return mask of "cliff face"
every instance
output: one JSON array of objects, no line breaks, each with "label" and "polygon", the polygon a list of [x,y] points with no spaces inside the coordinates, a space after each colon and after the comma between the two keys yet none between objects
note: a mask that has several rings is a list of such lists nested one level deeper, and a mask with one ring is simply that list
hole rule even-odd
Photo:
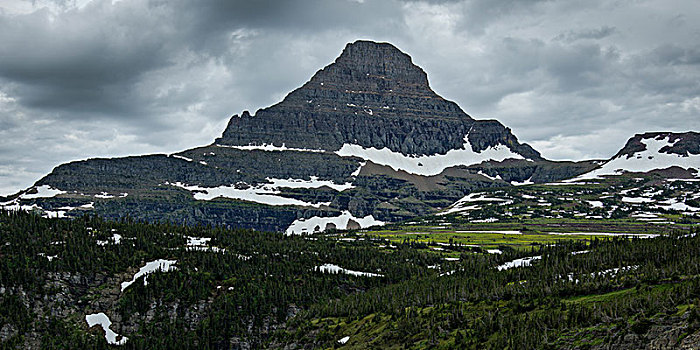
[{"label": "cliff face", "polygon": [[426,73],[412,62],[410,57],[390,44],[359,41],[348,45],[336,61],[316,73],[306,84],[290,93],[283,101],[273,106],[257,111],[255,116],[245,112],[232,118],[218,143],[228,145],[272,144],[280,146],[338,151],[344,143],[379,149],[385,148],[407,155],[422,155],[445,154],[450,150],[463,148],[467,134],[471,149],[476,152],[501,144],[529,159],[541,159],[540,154],[527,145],[521,145],[508,129],[496,121],[475,121],[456,104],[437,95],[429,86]]},{"label": "cliff face", "polygon": [[[323,227],[330,223],[339,228],[395,221],[433,213],[476,189],[526,181],[554,181],[590,170],[589,164],[549,163],[527,144],[521,144],[509,129],[496,120],[475,120],[454,103],[439,96],[430,88],[426,73],[412,62],[411,57],[388,43],[358,41],[348,45],[334,62],[317,72],[307,83],[290,93],[279,103],[251,114],[247,111],[233,117],[222,135],[214,144],[169,155],[151,155],[112,159],[93,159],[60,165],[31,188],[8,202],[10,206],[40,208],[50,215],[78,216],[85,212],[95,212],[108,218],[131,217],[146,220],[214,224],[267,230],[282,231],[311,219],[321,222]],[[492,177],[479,175],[483,171]]]}]

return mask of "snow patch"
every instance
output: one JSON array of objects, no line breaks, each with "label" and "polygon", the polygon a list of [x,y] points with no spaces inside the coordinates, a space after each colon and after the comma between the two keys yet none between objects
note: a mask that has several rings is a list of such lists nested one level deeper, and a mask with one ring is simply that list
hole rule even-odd
[{"label": "snow patch", "polygon": [[472,223],[491,223],[499,221],[499,219],[497,218],[487,218],[485,219],[471,220]]},{"label": "snow patch", "polygon": [[283,179],[267,178],[265,179],[273,184],[269,185],[264,186],[273,190],[279,188],[320,188],[325,186],[337,191],[341,192],[355,187],[352,183],[336,184],[331,180],[319,180],[317,176],[311,176],[310,180],[296,179]]},{"label": "snow patch", "polygon": [[415,175],[431,176],[440,174],[447,168],[463,165],[467,166],[481,163],[488,160],[501,161],[508,159],[525,159],[520,155],[515,153],[505,146],[501,145],[490,147],[478,153],[473,151],[465,135],[463,149],[454,149],[450,150],[445,154],[423,155],[405,155],[401,153],[393,151],[387,148],[378,149],[373,147],[366,148],[356,144],[345,144],[335,153],[342,157],[357,157],[381,165],[388,166],[397,171],[402,170]]},{"label": "snow patch", "polygon": [[193,237],[187,236],[187,246],[190,247],[200,246],[204,246],[208,245],[209,241],[211,241],[211,238],[207,237]]},{"label": "snow patch", "polygon": [[[115,244],[119,244],[122,238],[122,237],[120,234],[114,233],[112,237],[111,238],[112,243]],[[97,245],[103,246],[108,244],[111,243],[107,240],[98,240],[96,241]]]},{"label": "snow patch", "polygon": [[700,211],[700,208],[694,207],[681,202],[674,198],[673,198],[660,202],[661,205],[656,205],[655,207],[667,210],[674,210],[678,211],[687,212],[687,213]]},{"label": "snow patch", "polygon": [[[113,195],[106,192],[102,192],[99,194],[94,195],[95,198],[107,199],[111,199],[116,197],[116,195]],[[128,193],[121,193],[120,195],[119,193],[119,198],[124,198],[128,196]]]},{"label": "snow patch", "polygon": [[550,186],[559,186],[578,185],[586,185],[597,184],[599,183],[591,182],[566,182],[574,179],[569,179],[571,180],[566,180],[561,182],[545,183],[545,185]]},{"label": "snow patch", "polygon": [[200,187],[195,185],[190,186],[178,182],[174,183],[165,183],[173,186],[182,188],[194,193],[195,200],[211,200],[219,197],[235,199],[276,206],[283,206],[288,205],[313,207],[317,208],[331,204],[329,203],[311,203],[291,198],[288,198],[277,195],[282,192],[266,186],[256,187],[252,187],[245,189],[238,189],[232,186],[222,186],[211,188]]},{"label": "snow patch", "polygon": [[585,201],[592,207],[595,208],[603,208],[603,206],[604,206],[602,201],[588,200]]},{"label": "snow patch", "polygon": [[44,257],[50,262],[55,258],[59,257],[57,256],[59,255],[47,255],[44,253],[38,253],[38,255]]},{"label": "snow patch", "polygon": [[320,153],[327,152],[324,150],[315,149],[293,148],[287,148],[284,143],[281,147],[270,144],[263,143],[262,145],[254,145],[252,144],[243,146],[225,145],[217,144],[214,146],[225,148],[230,148],[249,151],[251,150],[274,151],[288,151],[307,152]]},{"label": "snow patch", "polygon": [[686,169],[700,169],[700,154],[697,155],[691,154],[685,156],[669,153],[661,153],[660,150],[667,146],[671,147],[676,142],[671,142],[669,136],[659,140],[650,138],[639,141],[646,146],[646,150],[637,152],[630,156],[626,155],[622,155],[614,158],[606,162],[600,167],[592,171],[569,180],[563,182],[577,181],[591,179],[599,179],[603,176],[608,175],[620,175],[626,172],[646,172],[657,169],[664,169],[676,166]]},{"label": "snow patch", "polygon": [[172,154],[174,155],[170,155],[171,157],[181,159],[189,162],[193,162],[193,159],[189,158],[179,155],[176,155]]},{"label": "snow patch", "polygon": [[656,201],[650,198],[640,197],[623,197],[622,200],[622,202],[631,203],[652,203]]},{"label": "snow patch", "polygon": [[354,217],[349,211],[343,211],[341,215],[336,217],[321,217],[315,216],[308,219],[296,219],[285,231],[287,235],[296,234],[303,234],[324,231],[331,228],[346,230],[351,222],[351,221],[359,225],[360,228],[366,228],[372,226],[379,226],[384,225],[384,222],[377,220],[371,215],[366,216],[363,218]]},{"label": "snow patch", "polygon": [[51,198],[57,195],[66,193],[66,191],[59,190],[52,187],[48,185],[43,185],[35,188],[38,192],[30,194],[26,192],[18,197],[21,199],[25,199],[46,198]]},{"label": "snow patch", "polygon": [[512,268],[519,267],[526,267],[530,266],[533,261],[541,259],[541,256],[534,256],[532,257],[528,257],[516,259],[512,261],[507,262],[502,265],[501,265],[496,268],[500,271],[505,270]]},{"label": "snow patch", "polygon": [[502,198],[486,197],[485,193],[476,192],[478,193],[471,193],[449,206],[447,210],[446,210],[436,215],[445,215],[453,213],[460,212],[467,210],[475,210],[480,208],[477,206],[470,206],[466,205],[467,203],[480,202],[508,202],[508,200]]},{"label": "snow patch", "polygon": [[63,218],[67,217],[65,215],[67,211],[63,210],[52,211],[50,210],[45,210],[42,215],[43,217],[50,218]]},{"label": "snow patch", "polygon": [[357,170],[355,170],[352,174],[351,172],[351,176],[359,176],[360,172],[362,168],[363,167],[368,163],[366,162],[360,162],[360,164]]},{"label": "snow patch", "polygon": [[270,183],[244,189],[239,189],[234,186],[222,186],[211,188],[200,187],[195,185],[191,186],[186,185],[179,182],[167,184],[194,192],[194,198],[198,200],[210,200],[219,197],[229,198],[243,200],[270,205],[282,206],[286,205],[309,206],[318,208],[325,205],[329,205],[331,203],[310,203],[295,199],[279,196],[280,193],[279,188],[316,188],[327,187],[340,192],[354,187],[351,183],[337,184],[330,180],[320,180],[315,176],[311,176],[310,180],[296,179],[286,179],[266,178]]},{"label": "snow patch", "polygon": [[511,185],[516,186],[521,186],[535,184],[532,180],[532,177],[522,182],[512,181],[511,180]]},{"label": "snow patch", "polygon": [[[165,272],[170,271],[176,269],[174,265],[176,262],[176,260],[171,260],[159,259],[148,263],[139,269],[139,270],[133,277],[131,281],[121,282],[121,290],[122,292],[139,278],[141,277],[159,270]],[[147,284],[146,276],[144,279],[144,286],[148,285]]]},{"label": "snow patch", "polygon": [[[124,336],[121,336],[110,329],[112,322],[106,314],[102,313],[97,313],[84,316],[89,328],[99,324],[105,332],[105,338],[108,343],[112,345],[123,345],[127,342],[128,338]],[[118,340],[116,339],[121,338]]]},{"label": "snow patch", "polygon": [[383,275],[374,273],[363,272],[346,269],[342,268],[337,265],[331,264],[323,264],[323,265],[315,267],[313,271],[319,271],[323,273],[330,273],[335,274],[340,273],[347,274],[355,276],[374,277],[383,277]]},{"label": "snow patch", "polygon": [[[206,237],[194,237],[186,236],[187,240],[186,246],[186,250],[191,251],[204,251],[217,253],[222,252],[226,250],[218,247],[210,247],[209,244],[212,238]],[[246,260],[251,258],[249,257],[238,254],[237,256],[239,259]]]},{"label": "snow patch", "polygon": [[503,180],[499,174],[498,174],[494,177],[491,176],[487,174],[480,170],[476,173],[487,178],[493,181],[499,180]]}]

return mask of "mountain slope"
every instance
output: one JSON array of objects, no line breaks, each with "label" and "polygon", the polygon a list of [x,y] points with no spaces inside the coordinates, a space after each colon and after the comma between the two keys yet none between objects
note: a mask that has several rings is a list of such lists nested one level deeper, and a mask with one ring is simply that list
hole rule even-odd
[{"label": "mountain slope", "polygon": [[92,159],[60,165],[30,188],[0,204],[7,207],[41,210],[48,216],[73,216],[92,211],[108,218],[130,217],[150,221],[169,221],[192,224],[201,223],[297,233],[332,228],[351,228],[404,220],[411,217],[435,213],[475,189],[519,183],[554,181],[572,177],[593,169],[594,163],[549,162],[527,144],[520,143],[510,130],[496,120],[475,120],[454,103],[439,96],[430,88],[426,73],[412,62],[411,57],[388,43],[358,41],[348,45],[334,62],[319,71],[304,85],[288,94],[281,102],[252,114],[247,111],[232,117],[221,137],[212,144],[169,155],[149,155],[110,159]]},{"label": "mountain slope", "polygon": [[232,118],[217,144],[240,146],[264,144],[294,148],[339,151],[345,145],[381,149],[385,148],[403,155],[436,155],[467,147],[477,153],[500,145],[509,149],[511,154],[534,160],[541,160],[539,153],[527,145],[520,144],[507,128],[495,121],[475,121],[456,104],[437,95],[429,86],[426,73],[412,62],[410,57],[390,44],[364,41],[348,44],[334,63],[317,72],[306,84],[287,95],[282,102],[258,111],[254,116],[246,112]]},{"label": "mountain slope", "polygon": [[685,177],[690,176],[700,177],[700,133],[694,132],[679,133],[663,132],[638,134],[631,138],[617,154],[597,168],[592,171],[579,176],[570,181],[575,181],[600,178],[603,176],[618,175],[628,172],[637,172],[641,173],[664,170],[675,168]]}]

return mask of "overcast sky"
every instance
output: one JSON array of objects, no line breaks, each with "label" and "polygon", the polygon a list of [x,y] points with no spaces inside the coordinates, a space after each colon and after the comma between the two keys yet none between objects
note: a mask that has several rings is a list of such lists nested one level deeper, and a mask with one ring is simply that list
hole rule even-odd
[{"label": "overcast sky", "polygon": [[391,42],[405,52],[427,72],[433,90],[456,103],[476,119],[497,119],[550,160],[609,158],[636,132],[700,130],[700,0],[541,1],[529,0],[420,1],[378,0],[150,0],[0,0],[0,194],[9,194],[29,186],[62,162],[87,158],[173,152],[212,142],[223,130],[229,117],[245,110],[253,111],[277,102],[338,56],[346,43],[361,39]]}]

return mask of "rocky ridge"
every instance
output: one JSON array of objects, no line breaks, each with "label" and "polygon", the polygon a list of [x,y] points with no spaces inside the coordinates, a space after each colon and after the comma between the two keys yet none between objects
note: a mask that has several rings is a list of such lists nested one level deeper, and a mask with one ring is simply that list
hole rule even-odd
[{"label": "rocky ridge", "polygon": [[685,178],[691,178],[700,176],[700,133],[690,131],[683,133],[661,132],[638,134],[628,140],[625,146],[614,156],[590,172],[579,176],[570,181],[597,179],[605,176],[620,175],[627,172],[632,173],[644,173],[654,171],[667,173],[671,176],[679,176]]},{"label": "rocky ridge", "polygon": [[647,150],[647,145],[641,141],[646,140],[667,140],[670,145],[662,147],[658,152],[685,156],[696,155],[700,154],[700,133],[690,131],[685,133],[663,132],[654,132],[638,134],[628,140],[626,144],[613,158],[618,158],[622,156],[632,157],[635,153]]},{"label": "rocky ridge", "polygon": [[557,181],[587,172],[598,165],[592,162],[553,162],[545,160],[531,146],[519,142],[509,129],[496,120],[475,120],[454,103],[439,96],[430,87],[426,73],[405,53],[388,43],[357,41],[348,45],[334,62],[319,71],[305,84],[287,95],[281,102],[252,114],[245,112],[232,118],[220,138],[210,145],[168,155],[149,155],[110,159],[91,159],[60,165],[31,188],[3,201],[5,207],[39,210],[50,216],[77,216],[87,212],[114,219],[128,216],[140,220],[211,224],[285,232],[291,225],[302,226],[307,219],[321,220],[323,224],[304,228],[310,231],[349,216],[340,228],[356,223],[370,224],[399,221],[436,212],[476,189],[513,184]]},{"label": "rocky ridge", "polygon": [[410,57],[390,44],[364,41],[349,44],[335,62],[317,72],[306,84],[287,95],[282,102],[251,114],[247,111],[232,117],[221,138],[216,139],[217,144],[244,146],[266,144],[287,147],[338,151],[345,143],[380,149],[385,148],[407,155],[421,155],[444,154],[450,150],[464,148],[465,136],[473,151],[480,152],[490,147],[504,145],[528,159],[541,160],[540,154],[526,144],[520,144],[510,130],[495,120],[475,121],[455,103],[444,99],[430,88],[426,73],[412,62]]}]

